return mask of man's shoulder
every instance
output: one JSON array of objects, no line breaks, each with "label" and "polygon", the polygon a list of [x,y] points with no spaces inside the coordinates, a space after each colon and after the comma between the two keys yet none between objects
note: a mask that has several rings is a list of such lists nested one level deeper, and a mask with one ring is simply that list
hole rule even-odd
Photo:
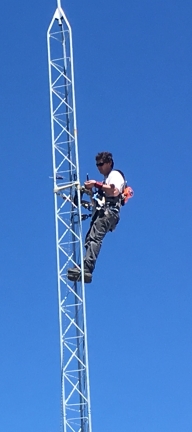
[{"label": "man's shoulder", "polygon": [[110,177],[115,176],[119,178],[120,179],[121,177],[124,181],[125,179],[125,177],[122,171],[117,169],[113,169],[110,173],[109,176],[112,176]]}]

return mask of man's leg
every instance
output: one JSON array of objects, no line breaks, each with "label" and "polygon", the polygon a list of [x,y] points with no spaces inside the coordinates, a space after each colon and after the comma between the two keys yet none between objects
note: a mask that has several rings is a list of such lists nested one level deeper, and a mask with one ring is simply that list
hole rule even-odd
[{"label": "man's leg", "polygon": [[[68,268],[68,272],[67,276],[69,280],[74,281],[80,281],[81,279],[81,268],[78,267]],[[88,269],[84,269],[84,282],[89,283],[92,281],[92,275],[89,271]],[[95,214],[94,218],[91,221],[91,223],[85,239],[87,239],[89,238],[89,234],[91,230],[92,226],[97,215]]]},{"label": "man's leg", "polygon": [[[119,220],[118,214],[114,212],[109,210],[104,213],[104,211],[100,211],[92,221],[89,229],[86,235],[85,242],[86,254],[84,260],[84,279],[86,283],[90,283],[92,280],[92,273],[94,269],[97,258],[99,254],[103,239],[108,231],[114,230]],[[68,278],[71,280],[77,280],[77,281],[81,280],[81,272],[77,267],[68,270]]]},{"label": "man's leg", "polygon": [[84,260],[84,264],[85,270],[87,270],[91,273],[93,272],[95,267],[96,261],[100,251],[103,239],[108,231],[114,230],[119,220],[119,216],[111,210],[105,212],[101,211],[91,226],[86,236],[85,240],[85,244],[86,254]]}]

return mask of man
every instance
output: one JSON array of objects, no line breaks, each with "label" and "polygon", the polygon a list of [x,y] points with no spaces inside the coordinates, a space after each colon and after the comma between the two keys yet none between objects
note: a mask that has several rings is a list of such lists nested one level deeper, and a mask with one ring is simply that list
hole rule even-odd
[{"label": "man", "polygon": [[[96,159],[96,164],[99,171],[104,177],[104,181],[100,182],[95,180],[89,180],[84,183],[86,189],[91,189],[96,188],[98,191],[93,197],[95,207],[92,218],[89,230],[86,235],[85,244],[86,254],[84,260],[84,279],[85,283],[90,283],[92,280],[92,274],[94,270],[97,258],[99,254],[103,239],[108,232],[114,230],[119,220],[119,216],[121,204],[121,195],[124,188],[125,181],[123,175],[118,171],[113,169],[114,163],[112,154],[108,152],[102,152],[97,154]],[[68,270],[68,279],[75,281],[81,280],[81,268],[75,267]]]}]

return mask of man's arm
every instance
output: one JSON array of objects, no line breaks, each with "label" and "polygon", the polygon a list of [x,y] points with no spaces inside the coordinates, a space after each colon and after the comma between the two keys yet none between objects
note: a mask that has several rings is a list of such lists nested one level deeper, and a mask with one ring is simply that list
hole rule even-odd
[{"label": "man's arm", "polygon": [[111,185],[104,184],[95,180],[88,180],[90,181],[86,181],[84,184],[87,189],[92,189],[93,187],[97,187],[102,190],[107,194],[105,195],[111,196],[117,197],[120,193],[119,189],[115,188],[115,185],[113,184],[109,184]]}]

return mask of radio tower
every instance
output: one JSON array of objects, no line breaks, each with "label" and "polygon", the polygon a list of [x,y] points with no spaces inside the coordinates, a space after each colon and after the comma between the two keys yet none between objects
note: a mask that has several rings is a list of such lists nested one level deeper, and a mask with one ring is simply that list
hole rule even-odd
[{"label": "radio tower", "polygon": [[[60,337],[61,381],[61,431],[66,432],[92,432],[91,420],[89,374],[88,357],[85,293],[84,282],[69,282],[66,275],[68,267],[81,264],[82,274],[84,273],[80,196],[80,186],[76,118],[72,39],[72,34],[70,25],[61,6],[61,1],[57,0],[57,7],[47,32],[48,61],[49,71],[50,100],[53,168],[56,240],[58,287],[59,321]],[[74,202],[75,193],[78,200]]]}]

